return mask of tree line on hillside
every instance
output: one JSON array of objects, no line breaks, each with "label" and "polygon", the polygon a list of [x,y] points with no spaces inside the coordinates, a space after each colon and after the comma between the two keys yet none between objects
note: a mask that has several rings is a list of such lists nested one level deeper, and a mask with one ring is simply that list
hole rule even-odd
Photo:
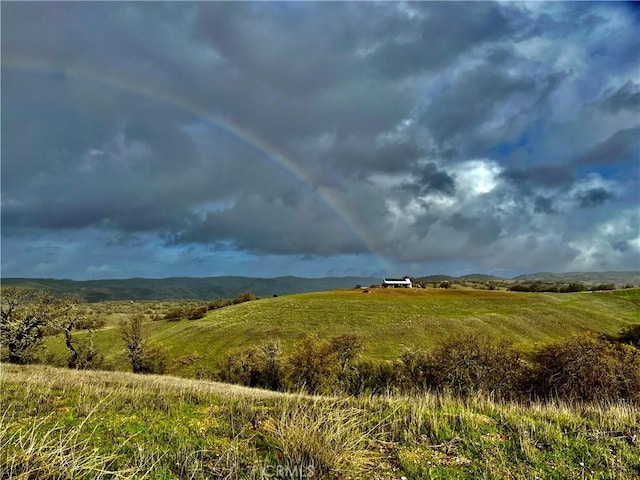
[{"label": "tree line on hillside", "polygon": [[[287,356],[278,341],[270,341],[227,353],[214,370],[199,368],[197,377],[280,391],[303,391],[316,394],[344,394],[357,396],[389,393],[418,394],[425,392],[449,392],[462,397],[481,392],[506,400],[542,400],[556,398],[572,401],[626,400],[640,403],[640,324],[631,324],[613,338],[586,334],[541,347],[526,355],[506,342],[497,343],[481,336],[453,336],[430,351],[407,349],[399,351],[395,361],[377,361],[361,358],[365,346],[358,335],[343,335],[325,339],[309,336],[298,341]],[[62,335],[68,350],[67,367],[77,369],[101,369],[103,356],[95,347],[92,332],[102,324],[83,303],[73,298],[54,299],[51,295],[3,287],[0,326],[1,360],[19,364],[35,362],[39,348],[47,335]],[[119,327],[128,362],[135,373],[165,373],[169,360],[168,352],[161,344],[146,340],[143,329],[144,315],[136,313],[126,317]],[[236,301],[240,302],[256,298],[246,294]],[[72,335],[79,329],[87,330],[87,335]]]},{"label": "tree line on hillside", "polygon": [[[587,285],[579,282],[565,283],[547,282],[538,281],[530,283],[519,283],[512,285],[508,288],[509,291],[526,292],[539,292],[562,293],[567,293],[587,291],[606,291],[615,290],[616,287],[614,283]],[[632,285],[627,285],[623,288],[632,288]]]},{"label": "tree line on hillside", "polygon": [[461,288],[468,288],[480,290],[505,290],[519,292],[534,292],[567,293],[587,291],[603,291],[614,290],[618,288],[635,288],[631,283],[617,286],[613,283],[584,283],[576,281],[568,282],[564,281],[539,280],[514,282],[509,280],[491,280],[487,281],[454,279],[446,280],[428,281],[419,279],[415,280],[412,279],[414,286],[421,288],[438,288],[442,289]]},{"label": "tree line on hillside", "polygon": [[185,305],[176,307],[171,309],[163,317],[154,318],[154,320],[167,320],[171,321],[188,320],[196,320],[204,317],[208,311],[214,310],[258,299],[254,293],[247,291],[239,294],[234,298],[218,298],[205,303],[194,305]]}]

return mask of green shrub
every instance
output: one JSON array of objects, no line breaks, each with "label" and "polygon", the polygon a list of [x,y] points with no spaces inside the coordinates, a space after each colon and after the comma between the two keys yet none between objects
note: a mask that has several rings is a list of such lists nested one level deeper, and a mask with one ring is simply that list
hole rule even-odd
[{"label": "green shrub", "polygon": [[237,304],[255,300],[258,298],[251,292],[243,292],[238,295],[237,295],[233,301],[233,304]]},{"label": "green shrub", "polygon": [[248,386],[252,386],[256,383],[255,379],[259,368],[256,364],[260,362],[259,355],[259,350],[255,347],[250,347],[243,350],[238,350],[227,353],[219,365],[219,379],[225,382],[238,384]]},{"label": "green shrub", "polygon": [[296,344],[292,353],[287,360],[286,364],[288,380],[291,387],[296,390],[303,389],[311,393],[321,393],[330,392],[336,381],[336,376],[339,370],[339,362],[338,358],[329,341],[320,340],[315,337],[308,336]]},{"label": "green shrub", "polygon": [[262,343],[259,347],[265,357],[264,366],[261,379],[262,381],[261,386],[273,390],[278,391],[284,389],[284,377],[282,351],[282,347],[279,341],[269,341]]},{"label": "green shrub", "polygon": [[170,321],[178,321],[184,318],[185,316],[185,312],[182,306],[170,309],[164,316],[164,319]]},{"label": "green shrub", "polygon": [[182,305],[171,309],[164,315],[164,319],[170,321],[177,321],[185,319],[192,320],[203,318],[206,314],[208,307],[207,305]]},{"label": "green shrub", "polygon": [[188,310],[187,310],[186,314],[186,318],[189,320],[195,320],[203,318],[206,314],[207,310],[207,306],[198,306],[200,307],[195,307]]},{"label": "green shrub", "polygon": [[93,316],[89,316],[84,318],[79,318],[75,323],[74,328],[78,330],[93,330],[103,328],[106,324],[106,320],[103,316],[94,314]]},{"label": "green shrub", "polygon": [[[471,336],[454,336],[437,347],[431,352],[427,353],[419,349],[407,349],[402,352],[395,366],[398,383],[401,390],[408,393],[449,390],[459,395],[467,395],[473,392],[482,391],[501,393],[505,389],[501,384],[509,368],[501,362],[504,345],[495,345],[488,340]],[[511,378],[511,374],[506,377]]]},{"label": "green shrub", "polygon": [[121,337],[125,345],[126,353],[128,361],[132,367],[133,372],[137,373],[141,371],[141,361],[144,342],[142,330],[142,324],[144,320],[144,316],[141,314],[135,314],[128,317],[129,318],[120,322],[120,331]]},{"label": "green shrub", "polygon": [[219,298],[209,302],[207,305],[207,310],[213,310],[225,307],[233,304],[233,300],[231,300],[223,298]]},{"label": "green shrub", "polygon": [[579,292],[587,289],[587,287],[581,283],[557,284],[550,282],[536,281],[532,283],[519,283],[512,285],[508,288],[509,291],[524,292],[538,292],[561,293]]},{"label": "green shrub", "polygon": [[140,358],[139,368],[136,373],[151,374],[162,374],[166,373],[168,361],[168,351],[162,344],[151,341],[144,341],[142,348],[142,352]]},{"label": "green shrub", "polygon": [[360,356],[364,349],[363,343],[361,337],[356,334],[343,334],[345,335],[336,336],[329,339],[330,348],[335,353],[341,370],[345,371],[356,358]]},{"label": "green shrub", "polygon": [[398,382],[396,366],[393,362],[387,361],[380,362],[371,360],[360,360],[354,363],[347,378],[345,393],[350,395],[359,396],[367,394],[371,395],[382,394],[389,394],[396,390]]},{"label": "green shrub", "polygon": [[254,346],[228,353],[219,365],[217,377],[223,381],[253,387],[267,388],[273,390],[280,390],[284,385],[281,347],[279,342],[271,341],[258,346]]},{"label": "green shrub", "polygon": [[579,283],[570,283],[570,284],[559,288],[558,290],[560,293],[564,293],[579,292],[586,290],[586,288],[583,284]]},{"label": "green shrub", "polygon": [[336,358],[337,365],[335,389],[341,392],[349,392],[352,388],[351,384],[354,377],[357,373],[355,369],[354,363],[364,350],[362,340],[360,336],[355,334],[345,334],[339,336],[333,337],[328,340],[330,347]]},{"label": "green shrub", "polygon": [[433,359],[427,354],[419,349],[405,349],[401,354],[396,366],[397,376],[401,389],[408,392],[422,392],[426,391],[435,384],[435,376],[433,370]]},{"label": "green shrub", "polygon": [[158,343],[145,340],[143,336],[143,330],[144,314],[137,313],[132,315],[120,324],[120,329],[121,337],[125,344],[127,358],[131,366],[134,373],[157,374],[165,373],[168,361],[168,352],[165,347]]}]

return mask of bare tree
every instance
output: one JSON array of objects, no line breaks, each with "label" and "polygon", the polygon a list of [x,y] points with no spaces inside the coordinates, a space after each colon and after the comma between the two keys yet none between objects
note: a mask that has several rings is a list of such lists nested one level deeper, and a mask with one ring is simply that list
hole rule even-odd
[{"label": "bare tree", "polygon": [[[82,300],[76,297],[70,296],[62,299],[57,303],[56,314],[55,328],[64,334],[65,343],[70,353],[67,362],[69,368],[82,369],[87,369],[96,368],[101,365],[103,358],[94,345],[93,332],[94,328],[100,325],[100,321],[96,318],[95,314],[88,309]],[[73,335],[74,329],[78,329],[80,325],[88,332],[84,336]]]},{"label": "bare tree", "polygon": [[35,353],[42,343],[51,326],[50,323],[53,316],[55,302],[49,293],[42,293],[31,290],[12,287],[2,287],[1,293],[0,340],[0,344],[7,359],[10,363],[24,364],[32,361]]}]

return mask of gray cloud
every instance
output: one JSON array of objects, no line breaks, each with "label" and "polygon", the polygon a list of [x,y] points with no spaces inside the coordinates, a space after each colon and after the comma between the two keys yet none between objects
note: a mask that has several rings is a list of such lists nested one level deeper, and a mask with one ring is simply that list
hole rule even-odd
[{"label": "gray cloud", "polygon": [[[369,61],[382,74],[392,77],[400,77],[445,67],[466,53],[488,42],[496,42],[515,32],[517,25],[507,8],[502,8],[496,2],[450,4],[438,3],[412,3],[404,7],[412,13],[405,13],[404,21],[395,23],[393,32],[386,35],[381,42],[369,56]],[[451,27],[452,23],[456,25],[455,29]]]},{"label": "gray cloud", "polygon": [[525,169],[516,169],[506,170],[503,174],[504,178],[515,185],[522,191],[526,193],[531,193],[536,191],[541,188],[551,188],[556,189],[569,187],[575,180],[574,175],[570,168],[565,165],[550,165],[541,164],[528,167]]},{"label": "gray cloud", "polygon": [[587,165],[606,165],[617,164],[636,161],[640,158],[640,126],[626,129],[619,130],[602,142],[594,146],[576,159],[576,163]]},{"label": "gray cloud", "polygon": [[234,271],[262,262],[276,273],[296,261],[315,276],[330,271],[379,272],[378,253],[402,273],[422,274],[434,264],[461,269],[498,269],[624,267],[638,251],[628,213],[637,207],[639,142],[637,64],[640,48],[637,37],[638,20],[623,4],[381,3],[26,3],[2,5],[2,201],[3,269],[12,274],[97,276],[126,271],[144,275],[145,264],[157,263],[156,275],[179,269],[184,273],[205,275],[216,261]]},{"label": "gray cloud", "polygon": [[628,110],[637,112],[640,111],[640,84],[628,81],[612,94],[599,104],[600,108],[611,113],[617,113],[621,111]]},{"label": "gray cloud", "polygon": [[175,239],[176,243],[193,242],[209,243],[218,241],[228,242],[238,249],[259,253],[329,255],[337,253],[359,253],[363,251],[362,240],[349,231],[346,224],[342,223],[327,208],[317,207],[305,197],[288,202],[280,198],[266,199],[257,195],[250,195],[240,198],[232,208],[207,212],[204,220]]},{"label": "gray cloud", "polygon": [[429,162],[423,166],[415,177],[415,182],[411,183],[405,183],[403,187],[414,194],[424,196],[432,192],[437,192],[449,195],[455,195],[455,179],[446,172],[438,169],[437,165],[433,162]]},{"label": "gray cloud", "polygon": [[553,202],[551,198],[545,197],[540,195],[535,197],[534,204],[534,211],[537,213],[543,213],[548,214],[555,213],[553,206]]},{"label": "gray cloud", "polygon": [[326,155],[326,159],[320,159],[325,167],[332,167],[342,175],[350,178],[354,176],[366,178],[372,174],[382,172],[386,173],[405,172],[414,165],[420,154],[420,150],[415,143],[401,141],[377,145],[375,138],[359,136],[350,136],[346,138],[338,138],[332,148]]},{"label": "gray cloud", "polygon": [[[530,123],[537,121],[546,104],[550,95],[560,84],[564,76],[560,72],[546,73],[531,72],[529,62],[521,61],[521,68],[514,73],[512,64],[520,62],[515,58],[505,65],[503,58],[495,55],[495,50],[490,50],[480,65],[459,75],[453,82],[437,91],[423,108],[421,119],[438,145],[462,144],[466,146],[462,153],[477,154],[498,142],[520,136]],[[497,132],[502,133],[503,137],[495,137]]]},{"label": "gray cloud", "polygon": [[581,192],[576,195],[576,200],[578,201],[580,208],[591,208],[596,207],[601,205],[607,201],[615,198],[614,194],[610,192],[604,188],[599,187],[590,189],[584,192]]},{"label": "gray cloud", "polygon": [[502,230],[501,222],[497,216],[488,215],[478,216],[468,216],[461,213],[456,213],[447,219],[447,224],[460,232],[469,236],[469,243],[473,245],[488,245],[494,242],[499,236]]}]

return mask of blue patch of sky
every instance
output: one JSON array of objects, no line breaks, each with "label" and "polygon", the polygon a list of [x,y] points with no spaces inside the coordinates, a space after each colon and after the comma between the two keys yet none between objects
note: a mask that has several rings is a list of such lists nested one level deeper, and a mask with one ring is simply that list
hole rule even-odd
[{"label": "blue patch of sky", "polygon": [[518,137],[515,141],[511,142],[501,142],[491,149],[490,153],[491,157],[499,159],[503,159],[510,156],[512,153],[525,147],[530,144],[530,135],[526,132]]}]

